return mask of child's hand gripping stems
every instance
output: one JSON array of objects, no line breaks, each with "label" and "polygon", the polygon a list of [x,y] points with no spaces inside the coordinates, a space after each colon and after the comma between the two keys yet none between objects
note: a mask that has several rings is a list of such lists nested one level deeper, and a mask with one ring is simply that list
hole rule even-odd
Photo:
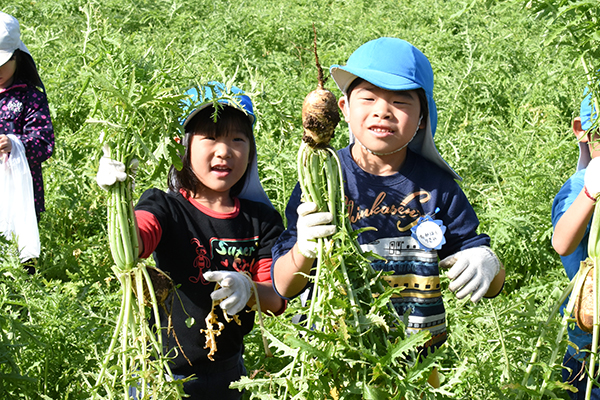
[{"label": "child's hand gripping stems", "polygon": [[[109,155],[110,152],[106,144],[103,148],[104,155],[101,157],[96,177],[96,180],[98,184],[102,189],[107,190],[118,181],[119,182],[124,182],[127,177],[125,165],[121,162],[111,159]],[[139,163],[137,159],[133,159],[130,164],[130,168],[132,179],[132,191],[134,188],[134,180]]]},{"label": "child's hand gripping stems", "polygon": [[445,258],[439,264],[440,268],[452,268],[445,274],[451,281],[449,288],[452,292],[456,292],[456,296],[460,299],[464,298],[467,294],[471,294],[471,301],[476,304],[485,294],[488,290],[491,283],[500,270],[501,264],[494,252],[489,247],[481,246],[460,251],[453,255]]},{"label": "child's hand gripping stems", "polygon": [[252,285],[248,277],[239,272],[231,271],[208,271],[203,274],[205,280],[218,283],[220,287],[211,293],[211,300],[218,300],[224,299],[220,304],[221,308],[226,311],[228,315],[232,316],[237,314],[247,305],[252,293]]},{"label": "child's hand gripping stems", "polygon": [[600,192],[600,157],[596,157],[590,161],[586,169],[584,177],[584,183],[586,194],[593,199],[597,199]]},{"label": "child's hand gripping stems", "polygon": [[297,209],[298,216],[297,227],[297,242],[300,253],[307,258],[316,258],[317,254],[317,243],[315,239],[324,238],[333,235],[336,231],[336,225],[326,225],[333,220],[331,212],[317,212],[317,204],[313,202],[306,202],[299,205]]}]

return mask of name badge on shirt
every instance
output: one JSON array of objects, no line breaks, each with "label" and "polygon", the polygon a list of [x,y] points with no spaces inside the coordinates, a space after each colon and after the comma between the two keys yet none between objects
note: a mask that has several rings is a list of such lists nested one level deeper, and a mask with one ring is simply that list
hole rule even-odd
[{"label": "name badge on shirt", "polygon": [[434,220],[431,216],[427,215],[419,218],[416,225],[411,228],[411,236],[416,239],[420,246],[424,250],[440,250],[441,248],[446,242],[444,235],[446,228],[441,220]]}]

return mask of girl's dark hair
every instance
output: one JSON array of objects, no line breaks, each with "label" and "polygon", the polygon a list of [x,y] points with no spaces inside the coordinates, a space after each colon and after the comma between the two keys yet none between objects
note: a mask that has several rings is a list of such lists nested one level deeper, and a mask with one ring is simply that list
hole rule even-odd
[{"label": "girl's dark hair", "polygon": [[[427,121],[428,115],[428,104],[426,94],[424,88],[415,89],[420,102],[421,114],[424,121]],[[365,80],[361,78],[357,78],[352,81],[347,90],[347,94],[346,95],[349,101],[351,93],[360,83],[365,82]]]},{"label": "girl's dark hair", "polygon": [[[215,110],[213,106],[210,106],[197,113],[186,125],[183,143],[185,151],[182,157],[183,168],[179,171],[173,166],[171,166],[168,177],[168,186],[171,191],[178,192],[183,189],[188,196],[195,196],[201,188],[202,184],[196,176],[191,167],[191,161],[190,144],[192,136],[198,134],[213,135],[217,137],[225,136],[231,132],[243,132],[249,140],[250,145],[249,154],[249,163],[254,159],[256,152],[256,147],[253,136],[252,125],[247,115],[243,112],[230,106],[224,106],[218,110],[218,117],[215,123],[214,116]],[[232,198],[237,196],[243,188],[247,178],[249,168],[247,168],[243,176],[230,190],[230,195]]]},{"label": "girl's dark hair", "polygon": [[18,49],[13,53],[16,63],[16,67],[14,77],[14,81],[21,81],[37,87],[43,91],[45,91],[45,89],[42,82],[33,59],[29,54]]}]

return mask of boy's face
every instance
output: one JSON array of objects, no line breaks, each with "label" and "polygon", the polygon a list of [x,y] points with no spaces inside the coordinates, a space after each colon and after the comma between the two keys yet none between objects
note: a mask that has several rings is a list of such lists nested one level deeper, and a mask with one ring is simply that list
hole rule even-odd
[{"label": "boy's face", "polygon": [[412,139],[417,129],[425,127],[425,122],[420,123],[421,109],[419,99],[416,90],[402,91],[389,91],[378,87],[364,80],[352,90],[349,99],[345,96],[340,99],[339,105],[352,132],[358,141],[372,152],[386,154],[402,148]]}]

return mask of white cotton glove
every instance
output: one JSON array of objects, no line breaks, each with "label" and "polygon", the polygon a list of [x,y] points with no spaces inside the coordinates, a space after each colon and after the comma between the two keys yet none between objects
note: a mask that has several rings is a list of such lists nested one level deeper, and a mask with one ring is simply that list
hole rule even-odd
[{"label": "white cotton glove", "polygon": [[299,250],[301,254],[308,258],[316,258],[317,254],[317,243],[314,239],[323,238],[332,235],[336,232],[336,225],[326,225],[333,220],[331,212],[317,212],[317,204],[313,202],[306,202],[299,205],[297,209],[298,216],[297,227],[297,241]]},{"label": "white cotton glove", "polygon": [[501,264],[494,252],[489,247],[481,246],[460,251],[453,255],[445,258],[439,264],[440,268],[452,268],[445,274],[451,281],[449,288],[452,292],[456,292],[456,296],[460,299],[464,298],[467,294],[471,294],[471,301],[476,304],[484,295],[488,290],[491,283],[500,270]]},{"label": "white cotton glove", "polygon": [[600,192],[600,157],[596,157],[590,161],[586,169],[584,177],[584,184],[587,191],[592,197],[596,198]]},{"label": "white cotton glove", "polygon": [[230,271],[206,271],[203,275],[206,280],[218,283],[221,287],[211,293],[212,300],[218,300],[225,299],[220,303],[220,307],[224,310],[231,316],[238,314],[245,307],[251,296],[252,292],[252,285],[247,277],[240,272]]},{"label": "white cotton glove", "polygon": [[125,181],[127,177],[125,170],[125,165],[121,162],[113,160],[108,156],[109,150],[106,144],[103,148],[104,154],[100,160],[99,166],[96,177],[96,180],[98,184],[102,189],[107,190],[118,181],[121,182]]}]

